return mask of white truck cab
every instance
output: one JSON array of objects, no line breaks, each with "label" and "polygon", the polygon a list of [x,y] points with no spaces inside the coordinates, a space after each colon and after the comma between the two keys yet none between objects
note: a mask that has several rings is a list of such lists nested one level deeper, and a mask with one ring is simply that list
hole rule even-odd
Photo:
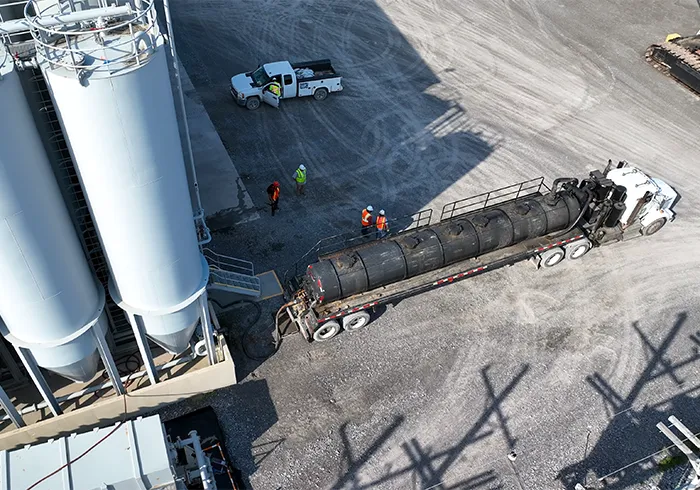
[{"label": "white truck cab", "polygon": [[623,186],[626,190],[625,205],[625,210],[620,219],[621,227],[626,228],[638,221],[641,226],[642,235],[650,235],[657,232],[668,222],[673,220],[675,216],[672,208],[678,197],[677,192],[668,184],[657,178],[651,178],[638,168],[630,166],[623,166],[609,170],[606,176],[619,186]]},{"label": "white truck cab", "polygon": [[[280,99],[286,99],[305,96],[313,96],[315,100],[323,100],[332,92],[342,91],[342,77],[337,74],[331,64],[330,60],[319,60],[299,63],[291,63],[287,61],[274,62],[261,65],[254,71],[236,75],[231,78],[231,93],[238,105],[254,110],[258,109],[262,101],[274,107],[279,107]],[[276,82],[281,88],[279,97],[270,90],[271,85]]]}]

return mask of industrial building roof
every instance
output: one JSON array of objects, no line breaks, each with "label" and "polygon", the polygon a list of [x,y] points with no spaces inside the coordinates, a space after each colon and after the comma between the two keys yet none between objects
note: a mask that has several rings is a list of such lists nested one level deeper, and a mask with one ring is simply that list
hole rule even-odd
[{"label": "industrial building roof", "polygon": [[[164,434],[158,415],[127,421],[121,424],[96,429],[90,432],[63,437],[11,451],[0,451],[0,490],[26,490],[50,473],[62,468],[57,473],[38,484],[31,490],[177,490],[176,483],[171,471]],[[92,446],[91,450],[81,457]]]}]

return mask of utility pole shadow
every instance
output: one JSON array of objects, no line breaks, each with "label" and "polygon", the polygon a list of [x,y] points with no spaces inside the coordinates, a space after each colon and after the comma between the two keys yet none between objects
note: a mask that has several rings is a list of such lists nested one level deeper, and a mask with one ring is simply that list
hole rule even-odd
[{"label": "utility pole shadow", "polygon": [[495,490],[503,487],[496,472],[492,469],[480,472],[460,481],[446,481],[448,472],[461,457],[468,446],[492,435],[494,431],[488,428],[488,423],[494,416],[510,451],[517,441],[508,427],[508,419],[503,409],[503,403],[529,371],[529,365],[523,365],[506,386],[499,391],[495,388],[488,375],[490,365],[480,370],[485,388],[485,407],[481,414],[466,431],[462,437],[448,448],[436,450],[420,443],[415,437],[400,445],[408,462],[396,469],[389,467],[385,473],[373,479],[361,477],[360,472],[369,460],[387,441],[404,420],[403,417],[396,417],[393,423],[360,455],[355,457],[346,433],[347,423],[341,427],[341,437],[343,444],[343,456],[346,462],[346,468],[335,484],[331,488],[335,490],[362,490],[374,488],[391,482],[404,488],[443,490],[459,489],[468,490],[484,488]]}]

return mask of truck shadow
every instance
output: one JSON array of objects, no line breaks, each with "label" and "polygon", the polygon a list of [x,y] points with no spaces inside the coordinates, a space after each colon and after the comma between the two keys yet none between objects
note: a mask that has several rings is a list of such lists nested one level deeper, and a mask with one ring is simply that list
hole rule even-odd
[{"label": "truck shadow", "polygon": [[[649,359],[627,394],[620,393],[597,372],[587,377],[587,382],[601,398],[610,420],[593,447],[584,456],[582,460],[561,470],[558,476],[565,488],[572,489],[578,482],[589,488],[623,489],[642,482],[662,472],[657,463],[664,454],[657,454],[655,458],[648,457],[664,448],[673,445],[655,428],[658,422],[667,423],[668,416],[675,415],[695,433],[700,422],[700,416],[697,410],[697,394],[700,384],[687,383],[689,379],[681,374],[681,368],[694,366],[700,359],[700,338],[697,333],[689,336],[691,352],[683,358],[671,357],[669,349],[687,322],[687,313],[680,313],[671,327],[658,345],[649,338],[641,325],[636,322],[632,324]],[[652,403],[642,403],[637,400],[643,392],[650,390],[653,382],[668,376],[678,389],[678,394]],[[681,475],[674,472],[664,472],[660,479],[659,488],[675,488]]]}]

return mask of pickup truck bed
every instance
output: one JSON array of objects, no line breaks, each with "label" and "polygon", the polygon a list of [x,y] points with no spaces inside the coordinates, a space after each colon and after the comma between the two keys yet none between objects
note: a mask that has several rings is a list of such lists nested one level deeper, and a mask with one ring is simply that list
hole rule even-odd
[{"label": "pickup truck bed", "polygon": [[311,61],[295,63],[290,64],[295,71],[305,69],[312,70],[314,74],[312,77],[299,77],[299,82],[317,80],[336,77],[337,73],[332,66],[330,59],[324,59],[322,60]]}]

